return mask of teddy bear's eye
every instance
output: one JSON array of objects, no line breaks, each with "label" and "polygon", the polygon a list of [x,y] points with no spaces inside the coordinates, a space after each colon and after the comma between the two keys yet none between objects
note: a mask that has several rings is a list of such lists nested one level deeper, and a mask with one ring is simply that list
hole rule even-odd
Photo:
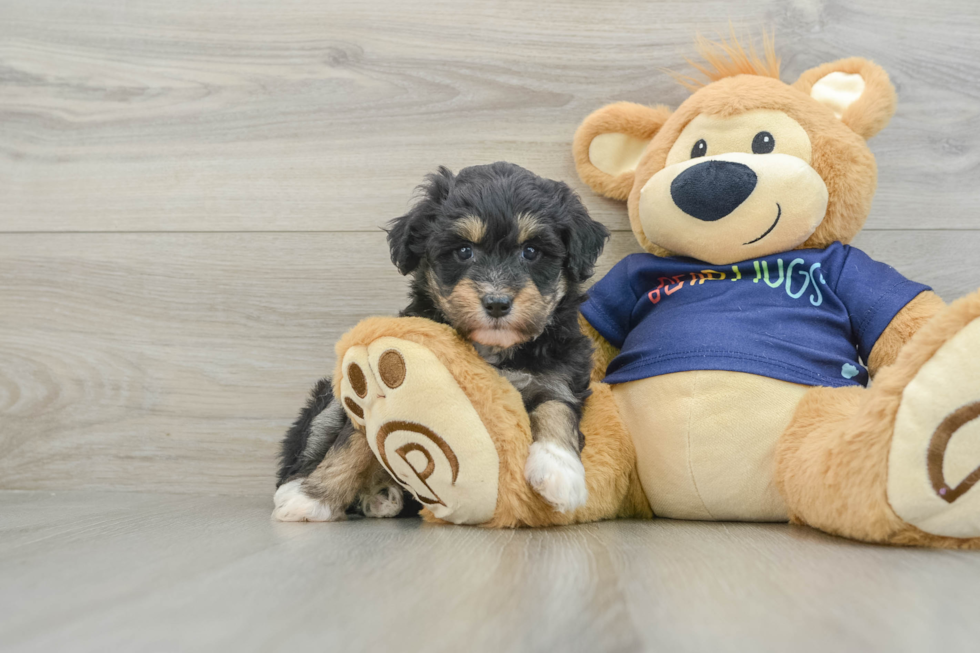
[{"label": "teddy bear's eye", "polygon": [[763,131],[756,134],[752,142],[752,151],[756,154],[764,154],[771,153],[775,146],[775,140],[771,133]]},{"label": "teddy bear's eye", "polygon": [[691,158],[695,158],[705,156],[707,149],[707,145],[704,139],[699,139],[694,145],[691,152]]}]

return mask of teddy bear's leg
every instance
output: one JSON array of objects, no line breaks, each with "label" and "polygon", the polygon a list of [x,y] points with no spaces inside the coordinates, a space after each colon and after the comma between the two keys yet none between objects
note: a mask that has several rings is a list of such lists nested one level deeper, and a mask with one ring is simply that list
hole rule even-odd
[{"label": "teddy bear's leg", "polygon": [[425,506],[424,514],[428,519],[497,527],[532,526],[587,521],[643,512],[635,498],[642,495],[635,480],[634,465],[626,429],[610,430],[603,409],[616,410],[610,394],[601,388],[592,420],[606,424],[594,441],[594,454],[582,456],[590,492],[588,504],[571,514],[555,512],[524,480],[524,468],[531,442],[530,423],[519,392],[450,328],[419,318],[375,318],[363,321],[337,344],[338,366],[335,379],[339,397],[353,422],[363,430],[374,454],[393,478],[411,491]]},{"label": "teddy bear's leg", "polygon": [[953,303],[919,330],[902,350],[895,363],[879,372],[870,388],[812,389],[803,399],[777,448],[777,480],[794,521],[849,537],[873,542],[958,548],[980,548],[980,292]]},{"label": "teddy bear's leg", "polygon": [[363,429],[372,452],[395,480],[409,488],[435,517],[456,523],[480,524],[489,521],[495,513],[498,491],[499,455],[480,415],[447,368],[426,345],[400,338],[386,336],[347,350],[343,359],[343,379],[340,386],[340,397],[352,420]]}]

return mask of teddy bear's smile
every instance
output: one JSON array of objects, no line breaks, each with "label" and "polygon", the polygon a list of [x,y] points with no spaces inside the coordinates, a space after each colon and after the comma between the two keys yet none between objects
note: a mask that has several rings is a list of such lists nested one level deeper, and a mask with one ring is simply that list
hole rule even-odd
[{"label": "teddy bear's smile", "polygon": [[639,194],[639,221],[648,240],[672,252],[718,265],[731,263],[795,248],[805,241],[821,223],[827,210],[828,192],[822,178],[806,161],[792,154],[776,152],[761,154],[738,152],[723,152],[710,156],[698,157],[670,165],[651,176]]},{"label": "teddy bear's smile", "polygon": [[827,211],[828,191],[822,176],[812,167],[812,145],[806,131],[796,119],[781,111],[760,109],[729,116],[702,114],[695,116],[681,131],[666,155],[662,168],[655,171],[641,188],[638,205],[639,222],[646,237],[650,242],[669,251],[715,264],[724,264],[795,248],[811,236],[822,221]]},{"label": "teddy bear's smile", "polygon": [[743,246],[753,244],[761,240],[774,230],[778,223],[781,217],[782,213],[781,205],[777,201],[776,205],[777,209],[777,214],[774,222],[762,235],[755,239],[745,243],[743,243]]},{"label": "teddy bear's smile", "polygon": [[[722,219],[736,210],[754,191],[758,183],[758,176],[750,166],[742,163],[720,160],[710,160],[689,167],[673,179],[670,186],[671,197],[675,205],[687,214],[699,220],[710,222]],[[765,153],[771,152],[776,144],[771,132],[763,131],[757,134],[753,142],[753,150],[759,149],[755,143],[761,143]],[[776,202],[776,219],[761,235],[743,244],[750,245],[763,239],[776,228],[782,214],[781,204]],[[692,159],[705,153],[707,145],[704,139],[699,139],[693,148]]]},{"label": "teddy bear's smile", "polygon": [[[716,160],[697,164],[688,168],[672,180],[670,188],[671,197],[676,205],[687,214],[697,219],[708,222],[719,220],[735,211],[754,191],[758,182],[758,177],[750,166],[741,163]],[[781,205],[776,202],[776,219],[762,235],[742,244],[750,245],[759,241],[772,232],[780,220],[782,213]],[[764,140],[773,148],[773,136],[768,132],[761,132],[755,140]],[[695,149],[705,150],[707,146],[703,139],[697,142]]]}]

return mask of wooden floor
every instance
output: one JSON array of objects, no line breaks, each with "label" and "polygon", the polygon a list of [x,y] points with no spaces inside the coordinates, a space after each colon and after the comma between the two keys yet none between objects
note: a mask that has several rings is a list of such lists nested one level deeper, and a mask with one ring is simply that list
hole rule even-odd
[{"label": "wooden floor", "polygon": [[636,248],[621,205],[595,196],[576,179],[570,149],[572,133],[587,113],[615,99],[676,106],[687,94],[663,69],[685,71],[695,32],[774,27],[785,81],[820,63],[853,54],[872,58],[889,70],[899,94],[898,114],[871,144],[879,163],[879,192],[859,246],[950,300],[980,286],[980,8],[976,0],[689,0],[539,0],[534,2],[241,0],[0,0],[0,490],[8,490],[0,501],[0,649],[105,650],[275,649],[292,643],[321,648],[465,648],[475,633],[487,647],[597,650],[694,649],[827,650],[826,644],[922,651],[976,646],[980,579],[976,555],[865,548],[791,527],[657,523],[612,524],[536,533],[423,528],[414,523],[302,526],[269,524],[276,444],[315,378],[332,370],[334,341],[361,317],[393,313],[404,303],[405,284],[390,264],[381,225],[407,210],[414,186],[432,169],[508,160],[574,185],[594,216],[615,230],[598,274]]},{"label": "wooden floor", "polygon": [[848,542],[790,525],[713,524],[669,521],[614,522],[549,530],[489,531],[468,527],[432,527],[415,520],[370,520],[331,524],[270,522],[266,498],[77,492],[0,492],[0,650],[11,653],[23,651],[406,651],[672,651],[826,652],[831,651],[973,651],[980,633],[977,608],[980,556],[971,553],[879,548]]}]

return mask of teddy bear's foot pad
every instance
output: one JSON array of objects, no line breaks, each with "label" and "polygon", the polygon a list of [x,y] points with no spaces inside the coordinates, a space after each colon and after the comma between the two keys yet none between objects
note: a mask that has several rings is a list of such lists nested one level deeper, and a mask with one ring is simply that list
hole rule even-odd
[{"label": "teddy bear's foot pad", "polygon": [[919,370],[904,390],[896,418],[889,460],[887,494],[892,508],[901,519],[923,531],[936,535],[960,538],[980,537],[980,318],[976,318],[943,344]]},{"label": "teddy bear's foot pad", "polygon": [[418,500],[438,518],[455,523],[479,524],[491,520],[496,509],[499,457],[488,431],[469,399],[450,372],[428,347],[410,341],[391,337],[382,337],[366,346],[353,346],[345,353],[342,366],[341,400],[351,419],[365,432],[372,451],[392,477],[415,495]]}]

